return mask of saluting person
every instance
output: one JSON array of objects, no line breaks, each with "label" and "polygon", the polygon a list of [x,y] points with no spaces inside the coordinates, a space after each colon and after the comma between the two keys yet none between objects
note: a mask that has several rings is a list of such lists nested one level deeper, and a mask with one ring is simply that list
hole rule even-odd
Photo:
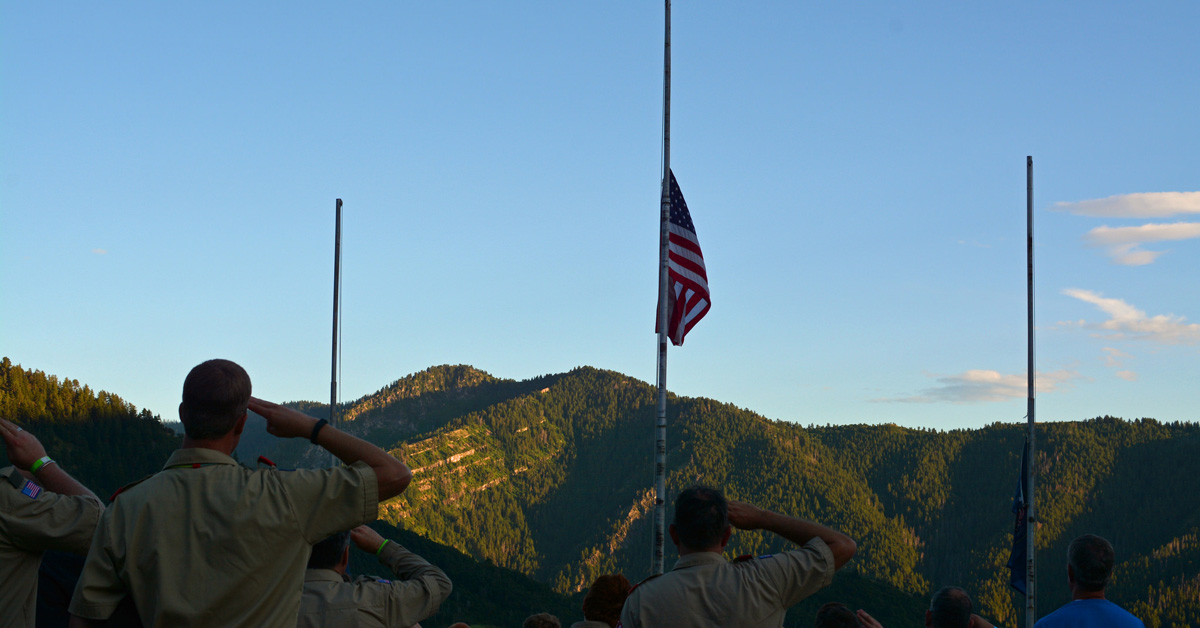
[{"label": "saluting person", "polygon": [[[413,476],[407,466],[379,448],[296,411],[251,397],[251,381],[244,369],[229,360],[211,360],[194,367],[185,379],[179,413],[186,433],[182,446],[169,457],[162,471],[120,490],[100,521],[70,608],[73,627],[89,626],[110,616],[125,596],[131,596],[145,626],[295,627],[306,562],[311,545],[331,534],[376,519],[379,501],[395,496],[405,489]],[[245,426],[248,407],[266,418],[269,433],[282,438],[307,438],[334,454],[348,466],[330,469],[285,471],[243,468],[231,457]]]},{"label": "saluting person", "polygon": [[0,419],[0,435],[5,443],[8,459],[14,465],[0,469],[0,610],[0,628],[32,628],[35,624],[38,570],[44,550],[58,550],[85,555],[104,507],[94,493],[72,477],[48,456],[42,444],[33,434],[5,419]]},{"label": "saluting person", "polygon": [[[705,487],[692,487],[682,492],[675,501],[675,515],[668,531],[681,556],[671,572],[644,581],[632,590],[623,607],[621,619],[622,628],[705,628],[715,626],[726,628],[777,628],[782,625],[786,609],[831,583],[833,576],[856,552],[856,544],[850,537],[822,525],[768,511],[741,502],[727,501],[719,491]],[[763,529],[774,533],[800,546],[799,550],[729,562],[721,555],[731,536],[732,527],[749,530]]]},{"label": "saluting person", "polygon": [[[383,538],[378,532],[364,525],[347,532],[337,533],[313,546],[306,572],[298,628],[407,628],[434,614],[452,591],[452,583],[443,571],[395,542]],[[351,541],[360,550],[375,556],[392,571],[396,581],[361,575],[353,581],[347,573]]]}]

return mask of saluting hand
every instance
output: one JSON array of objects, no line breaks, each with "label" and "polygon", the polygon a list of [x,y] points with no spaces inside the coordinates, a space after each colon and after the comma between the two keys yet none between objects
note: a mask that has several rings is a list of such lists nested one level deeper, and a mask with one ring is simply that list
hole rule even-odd
[{"label": "saluting hand", "polygon": [[47,455],[43,446],[35,436],[6,419],[0,419],[0,433],[7,446],[7,456],[14,466],[23,471],[27,471],[34,462]]},{"label": "saluting hand", "polygon": [[728,514],[729,522],[734,528],[745,530],[753,530],[762,527],[762,515],[766,512],[755,506],[740,501],[728,500]]},{"label": "saluting hand", "polygon": [[351,530],[351,539],[360,550],[372,554],[376,554],[384,542],[384,538],[369,526],[361,525]]},{"label": "saluting hand", "polygon": [[267,432],[279,438],[287,438],[310,437],[313,428],[318,420],[293,409],[253,397],[249,401],[249,409],[261,415],[267,420]]}]

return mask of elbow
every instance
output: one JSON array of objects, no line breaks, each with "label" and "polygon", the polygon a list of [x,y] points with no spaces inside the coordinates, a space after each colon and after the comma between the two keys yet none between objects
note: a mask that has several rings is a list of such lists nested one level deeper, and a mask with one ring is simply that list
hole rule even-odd
[{"label": "elbow", "polygon": [[840,569],[853,558],[857,551],[857,544],[852,538],[843,535],[843,538],[830,549],[834,557],[835,569]]},{"label": "elbow", "polygon": [[383,472],[378,474],[378,485],[380,501],[392,498],[403,492],[409,485],[413,476],[412,472],[403,462],[393,459],[394,464],[390,464]]}]

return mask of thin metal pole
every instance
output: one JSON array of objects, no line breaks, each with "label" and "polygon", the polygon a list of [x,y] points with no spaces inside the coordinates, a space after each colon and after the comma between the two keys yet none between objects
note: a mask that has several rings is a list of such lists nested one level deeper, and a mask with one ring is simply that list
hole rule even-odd
[{"label": "thin metal pole", "polygon": [[665,514],[666,416],[667,394],[666,382],[667,354],[668,255],[670,196],[670,74],[671,50],[670,46],[671,0],[665,0],[664,90],[663,129],[663,160],[660,205],[660,241],[659,270],[657,387],[658,397],[656,427],[655,470],[655,526],[652,557],[652,574],[657,575],[664,571]]},{"label": "thin metal pole", "polygon": [[1027,409],[1029,453],[1026,462],[1027,485],[1025,489],[1027,507],[1026,512],[1026,554],[1027,558],[1026,571],[1026,628],[1033,628],[1035,622],[1036,606],[1035,523],[1034,494],[1035,480],[1034,476],[1035,444],[1035,376],[1034,331],[1034,246],[1033,223],[1033,156],[1027,156],[1027,292],[1028,314],[1027,322],[1028,352],[1027,374],[1028,380],[1028,405]]},{"label": "thin metal pole", "polygon": [[330,424],[337,426],[337,385],[339,325],[339,311],[340,255],[342,201],[339,197],[336,201],[335,210],[335,245],[334,268],[333,312],[332,341],[330,418]]}]

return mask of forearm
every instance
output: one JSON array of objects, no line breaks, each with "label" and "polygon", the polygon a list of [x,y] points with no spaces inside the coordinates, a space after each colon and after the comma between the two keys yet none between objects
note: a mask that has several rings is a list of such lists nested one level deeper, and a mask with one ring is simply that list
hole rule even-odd
[{"label": "forearm", "polygon": [[449,585],[450,581],[443,571],[421,557],[392,541],[388,541],[379,553],[379,561],[387,566],[399,580],[410,580],[430,576]]},{"label": "forearm", "polygon": [[100,500],[92,491],[71,476],[57,463],[42,466],[34,476],[35,480],[45,489],[56,494],[75,496],[87,496]]},{"label": "forearm", "polygon": [[847,535],[817,523],[764,510],[758,527],[776,534],[802,547],[814,538],[820,538],[829,548],[834,558],[836,569],[840,569],[856,553],[856,542]]},{"label": "forearm", "polygon": [[318,434],[317,443],[348,465],[361,461],[371,467],[376,475],[380,502],[399,494],[407,487],[412,477],[412,472],[406,465],[375,445],[327,425]]}]

